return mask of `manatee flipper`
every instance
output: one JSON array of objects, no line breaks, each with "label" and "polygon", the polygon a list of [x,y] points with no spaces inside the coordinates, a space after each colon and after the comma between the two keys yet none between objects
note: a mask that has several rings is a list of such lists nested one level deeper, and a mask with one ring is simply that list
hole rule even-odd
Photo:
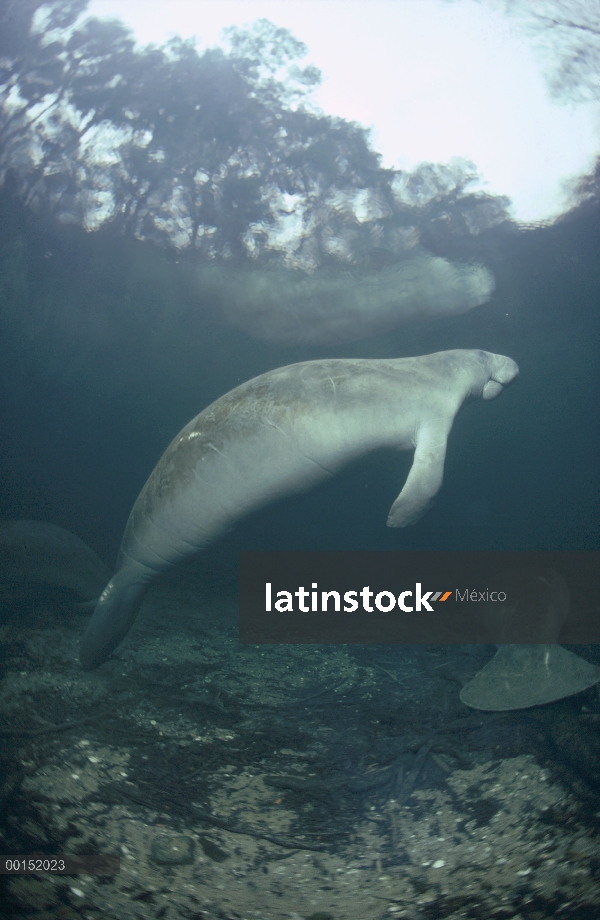
[{"label": "manatee flipper", "polygon": [[421,426],[417,434],[413,463],[403,488],[391,507],[387,521],[387,526],[397,528],[409,526],[417,522],[431,507],[442,484],[448,435],[450,430],[446,419],[441,418],[431,420]]}]

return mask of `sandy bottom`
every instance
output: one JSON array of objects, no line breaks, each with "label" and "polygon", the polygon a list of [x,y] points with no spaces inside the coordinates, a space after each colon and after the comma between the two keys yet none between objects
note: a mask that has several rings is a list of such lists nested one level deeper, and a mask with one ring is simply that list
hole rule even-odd
[{"label": "sandy bottom", "polygon": [[600,702],[595,688],[576,698],[533,710],[498,715],[472,712],[458,701],[459,689],[492,654],[487,647],[239,646],[235,598],[205,587],[191,568],[164,580],[148,595],[136,626],[115,657],[94,673],[83,673],[77,665],[77,643],[85,617],[39,605],[6,610],[0,623],[2,819],[0,849],[4,854],[111,854],[120,856],[120,873],[113,875],[4,875],[0,916],[8,918],[156,918],[276,920],[378,920],[382,918],[573,918],[591,920],[600,916]]}]

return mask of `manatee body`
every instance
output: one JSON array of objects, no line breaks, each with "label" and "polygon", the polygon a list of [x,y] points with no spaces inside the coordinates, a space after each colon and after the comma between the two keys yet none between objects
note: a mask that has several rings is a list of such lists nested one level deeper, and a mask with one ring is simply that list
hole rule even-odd
[{"label": "manatee body", "polygon": [[96,601],[111,577],[111,571],[84,542],[68,531],[56,525],[39,521],[23,519],[0,521],[0,593],[4,596],[25,596],[45,588],[66,589],[84,601]]},{"label": "manatee body", "polygon": [[[203,264],[196,269],[195,278],[201,298],[218,305],[228,320],[255,338],[288,344],[329,345],[361,340],[370,335],[382,334],[413,317],[437,317],[461,314],[489,300],[495,288],[494,276],[483,266],[454,263],[421,250],[411,249],[411,257],[386,264],[386,251],[376,249],[356,254],[351,271],[323,267],[309,273],[279,266],[261,270],[255,267],[236,271],[231,264]],[[376,265],[383,256],[384,264]]]},{"label": "manatee body", "polygon": [[303,491],[328,478],[355,459],[382,447],[415,451],[412,466],[403,489],[389,511],[388,526],[402,527],[415,523],[429,508],[442,483],[447,438],[460,406],[470,397],[495,398],[519,371],[512,359],[478,350],[453,350],[420,357],[397,359],[337,359],[309,361],[272,370],[237,387],[214,402],[189,423],[170,444],[139,495],[126,526],[115,574],[102,594],[81,642],[81,662],[86,669],[99,666],[118,645],[134,621],[142,593],[159,573],[212,543],[245,515],[285,495]]}]

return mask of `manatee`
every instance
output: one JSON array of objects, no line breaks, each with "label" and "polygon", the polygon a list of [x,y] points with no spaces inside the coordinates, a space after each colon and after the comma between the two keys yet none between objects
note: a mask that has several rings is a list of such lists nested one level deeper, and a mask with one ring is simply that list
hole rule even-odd
[{"label": "manatee", "polygon": [[48,589],[65,589],[84,602],[94,606],[111,576],[111,571],[83,541],[68,531],[56,525],[35,520],[0,520],[0,594],[4,597],[21,598]]},{"label": "manatee", "polygon": [[329,266],[304,271],[279,265],[263,269],[251,268],[244,270],[227,265],[204,264],[195,271],[195,284],[204,300],[217,305],[230,323],[257,339],[291,345],[328,345],[346,343],[385,333],[402,323],[421,317],[432,319],[461,314],[490,300],[495,287],[494,276],[482,265],[453,263],[424,251],[414,252],[407,259],[394,259],[383,267],[370,266],[368,258],[343,270]]},{"label": "manatee", "polygon": [[[600,681],[600,668],[557,644],[561,628],[569,615],[570,593],[567,582],[559,572],[548,568],[539,570],[516,569],[505,574],[501,580],[510,600],[503,604],[490,604],[482,613],[482,622],[508,644],[498,645],[496,655],[461,689],[460,700],[472,708],[487,711],[506,711],[522,709],[555,701],[582,692]],[[545,642],[531,643],[533,636]]]},{"label": "manatee", "polygon": [[115,574],[103,592],[81,641],[80,658],[85,669],[99,666],[121,642],[134,621],[141,598],[153,579],[160,573],[212,543],[244,516],[283,496],[303,491],[330,477],[351,461],[379,448],[414,449],[414,460],[405,485],[389,511],[388,527],[413,525],[430,507],[442,483],[447,439],[456,414],[468,398],[494,399],[519,371],[512,359],[478,350],[453,350],[424,356],[399,359],[332,359],[309,361],[272,370],[243,384],[218,399],[184,427],[168,447],[137,498],[125,528]]}]

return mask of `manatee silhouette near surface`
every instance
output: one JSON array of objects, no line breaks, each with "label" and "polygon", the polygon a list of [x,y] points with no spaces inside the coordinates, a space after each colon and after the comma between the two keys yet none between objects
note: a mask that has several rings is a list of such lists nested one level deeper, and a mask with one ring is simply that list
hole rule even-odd
[{"label": "manatee silhouette near surface", "polygon": [[251,268],[242,270],[228,264],[207,264],[196,268],[195,284],[203,301],[216,304],[225,318],[254,338],[291,345],[336,345],[382,334],[410,320],[425,317],[429,320],[461,314],[490,300],[495,287],[494,276],[483,265],[461,264],[421,251],[381,269],[365,266],[349,266],[348,270],[321,267],[308,273],[279,265],[266,269]]}]

